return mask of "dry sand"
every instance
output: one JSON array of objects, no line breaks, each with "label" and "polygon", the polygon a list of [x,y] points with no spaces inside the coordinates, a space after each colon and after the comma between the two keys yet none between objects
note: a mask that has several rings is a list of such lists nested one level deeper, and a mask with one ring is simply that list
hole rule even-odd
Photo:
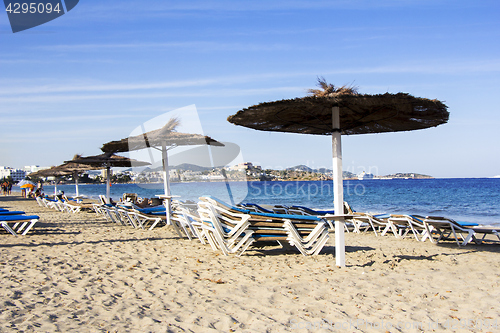
[{"label": "dry sand", "polygon": [[12,196],[0,198],[0,206],[39,215],[41,220],[28,235],[16,237],[0,232],[1,244],[0,274],[2,279],[0,321],[0,331],[53,332],[59,331],[96,332],[304,332],[408,332],[435,331],[492,332],[499,331],[499,306],[500,282],[499,245],[469,245],[459,249],[455,243],[439,245],[418,242],[412,239],[398,240],[391,236],[377,237],[371,234],[346,234],[347,268],[336,268],[333,234],[320,256],[308,257],[278,248],[251,249],[240,257],[226,257],[195,241],[180,239],[167,227],[149,231],[138,230],[105,222],[93,213],[68,214],[40,207],[34,201]]}]

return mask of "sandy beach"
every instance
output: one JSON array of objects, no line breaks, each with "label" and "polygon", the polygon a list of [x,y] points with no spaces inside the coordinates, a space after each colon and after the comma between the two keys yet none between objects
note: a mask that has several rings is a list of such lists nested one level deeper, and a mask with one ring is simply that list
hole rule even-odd
[{"label": "sandy beach", "polygon": [[115,225],[98,218],[95,213],[68,214],[38,206],[36,202],[16,196],[0,197],[0,207],[39,215],[41,220],[28,235],[17,237],[1,232],[1,250],[0,273],[2,277],[0,323],[0,332],[24,331],[29,332],[129,332],[315,332],[319,331],[374,332],[428,332],[436,331],[491,332],[498,331],[500,280],[499,245],[470,245],[460,248],[453,242],[435,245],[410,239],[399,240],[391,236],[376,237],[372,234],[346,234],[346,268],[335,267],[333,234],[320,255],[308,257],[276,247],[250,249],[241,257],[225,256],[198,242],[181,239],[168,227],[147,231]]}]

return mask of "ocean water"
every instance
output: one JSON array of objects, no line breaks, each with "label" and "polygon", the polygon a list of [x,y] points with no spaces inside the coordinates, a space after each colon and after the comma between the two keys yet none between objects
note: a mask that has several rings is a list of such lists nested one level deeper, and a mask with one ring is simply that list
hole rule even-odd
[{"label": "ocean water", "polygon": [[[500,178],[472,178],[470,179],[416,179],[368,180],[354,180],[344,181],[344,199],[358,212],[430,215],[449,217],[459,221],[467,221],[490,225],[500,225]],[[253,202],[259,204],[271,204],[300,205],[318,209],[333,209],[332,181],[291,181],[287,182],[232,182],[228,184],[222,182],[200,183],[171,183],[171,191],[173,195],[178,195],[180,200],[197,200],[200,195],[213,195],[227,202]],[[114,184],[111,188],[111,196],[116,201],[125,193],[137,193],[142,197],[153,197],[164,192],[161,184],[147,185],[125,184]],[[106,192],[105,185],[79,185],[79,192],[93,199]],[[75,185],[59,185],[58,189],[64,190],[67,195],[75,195]],[[54,186],[44,186],[45,193],[54,192]]]}]

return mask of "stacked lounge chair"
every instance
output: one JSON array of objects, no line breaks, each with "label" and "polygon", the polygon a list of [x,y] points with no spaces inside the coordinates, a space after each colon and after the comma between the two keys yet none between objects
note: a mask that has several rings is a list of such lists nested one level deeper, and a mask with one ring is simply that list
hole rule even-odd
[{"label": "stacked lounge chair", "polygon": [[[322,219],[316,216],[267,213],[261,213],[238,207],[231,206],[211,196],[202,196],[198,205],[202,207],[207,206],[211,207],[213,214],[223,226],[231,230],[238,226],[238,222],[234,218],[234,216],[242,215],[247,216],[246,232],[242,232],[246,237],[250,232],[252,242],[273,241],[278,241],[283,247],[287,243],[295,247],[304,255],[314,255],[319,253],[328,239],[328,232],[327,223]],[[209,225],[214,222],[207,217],[206,208],[199,209],[200,215],[205,225]],[[247,248],[250,244],[244,243]],[[213,240],[217,235],[212,235]],[[233,244],[234,240],[229,244]]]}]

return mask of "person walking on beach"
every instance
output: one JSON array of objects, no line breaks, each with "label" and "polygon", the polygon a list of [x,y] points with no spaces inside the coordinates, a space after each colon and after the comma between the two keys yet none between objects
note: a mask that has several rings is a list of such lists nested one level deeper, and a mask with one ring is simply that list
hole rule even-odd
[{"label": "person walking on beach", "polygon": [[12,188],[13,184],[10,182],[9,181],[7,189],[8,193],[8,195],[11,195]]},{"label": "person walking on beach", "polygon": [[3,195],[6,196],[7,194],[7,188],[8,184],[5,182],[4,181],[1,185],[2,191],[3,191]]}]

